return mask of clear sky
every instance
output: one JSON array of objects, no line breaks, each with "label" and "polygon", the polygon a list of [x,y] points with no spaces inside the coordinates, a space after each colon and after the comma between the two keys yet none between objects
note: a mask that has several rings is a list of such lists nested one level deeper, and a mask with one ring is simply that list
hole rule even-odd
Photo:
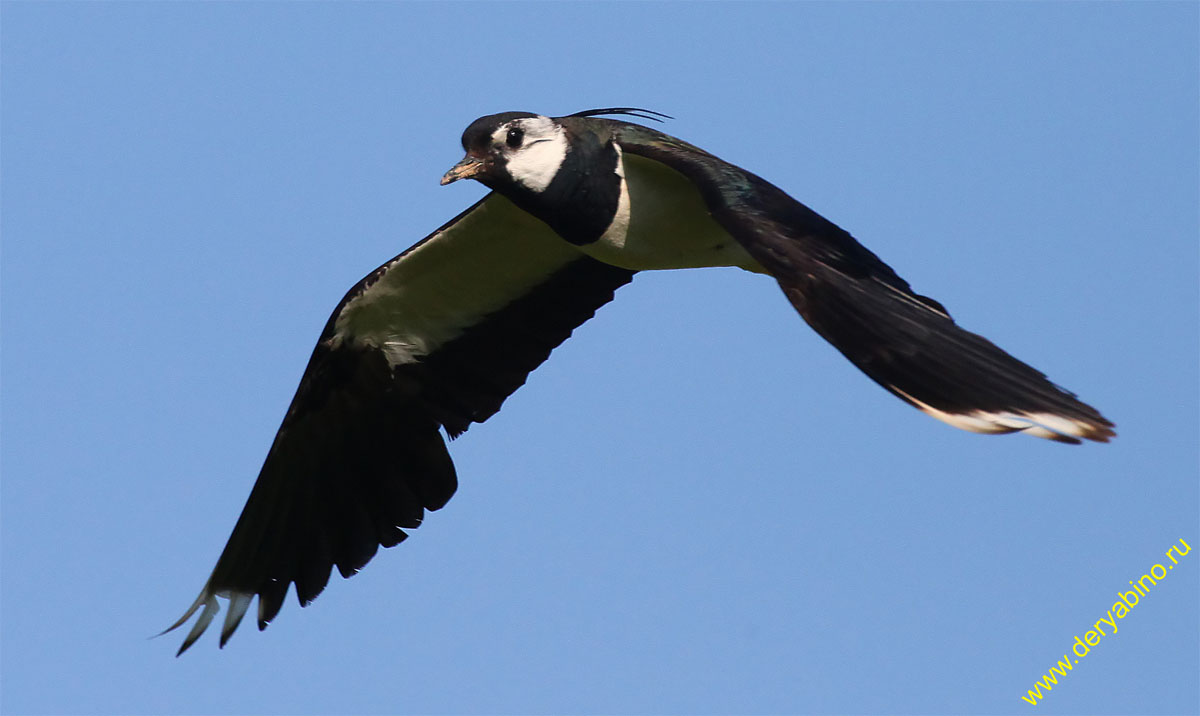
[{"label": "clear sky", "polygon": [[[1163,553],[1181,539],[1198,548],[1198,6],[1194,3],[612,4],[2,3],[3,358],[2,710],[7,713],[1195,713],[1198,708],[1200,549],[1172,564]],[[309,609],[290,601],[265,634],[245,625],[222,652],[211,633],[178,660],[179,634],[147,640],[181,614],[201,587],[236,519],[323,324],[346,288],[481,196],[480,185],[437,181],[460,156],[459,133],[474,117],[510,109],[556,114],[612,105],[642,106],[676,116],[664,129],[761,175],[844,227],[959,319],[1076,392],[1119,425],[1115,443],[1070,447],[1022,436],[988,437],[960,432],[919,414],[870,382],[804,325],[770,279],[728,269],[641,275],[553,356],[494,418],[452,444],[462,486],[450,504],[351,581],[337,578]],[[1174,568],[1034,707],[1020,699],[1146,571],[1164,561]]]}]

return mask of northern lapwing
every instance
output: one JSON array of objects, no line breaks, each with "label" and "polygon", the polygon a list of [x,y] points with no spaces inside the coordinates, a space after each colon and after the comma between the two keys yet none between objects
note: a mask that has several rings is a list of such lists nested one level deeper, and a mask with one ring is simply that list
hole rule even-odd
[{"label": "northern lapwing", "polygon": [[1111,421],[986,339],[959,327],[940,303],[921,294],[848,233],[766,181],[691,144],[642,125],[600,116],[667,117],[647,110],[608,107],[555,118],[517,111],[485,116],[471,123],[461,137],[466,154],[440,181],[474,179],[492,190],[487,196],[352,287],[329,318],[229,541],[198,598],[168,632],[201,612],[178,652],[191,646],[219,612],[218,597],[229,600],[219,643],[224,645],[257,595],[260,631],[277,615],[291,583],[303,607],[325,588],[333,567],[349,578],[383,547],[392,547],[453,496],[458,481],[442,433],[452,439],[489,418],[551,352],[640,271],[729,265],[772,277],[806,322],[871,379],[908,404],[957,428],[980,433],[1023,433],[1064,443],[1108,440],[1115,435]]}]

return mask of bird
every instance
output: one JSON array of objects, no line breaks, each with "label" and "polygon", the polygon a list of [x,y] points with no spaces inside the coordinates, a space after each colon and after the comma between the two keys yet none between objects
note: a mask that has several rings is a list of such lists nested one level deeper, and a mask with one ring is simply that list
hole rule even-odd
[{"label": "bird", "polygon": [[767,181],[710,153],[640,122],[671,119],[667,114],[631,107],[610,107],[554,117],[525,112],[504,112],[475,119],[460,136],[465,156],[440,179],[443,185],[470,178],[490,189],[489,194],[351,287],[328,319],[233,532],[198,597],[165,634],[200,614],[175,655],[180,655],[197,640],[228,601],[218,643],[223,648],[256,597],[259,631],[278,614],[291,585],[302,608],[325,589],[334,566],[345,579],[358,572],[379,550],[396,545],[453,496],[459,482],[446,444],[500,411],[501,405],[555,349],[641,271],[730,266],[773,278],[801,317],[868,377],[914,408],[959,429],[980,433],[1020,433],[1063,443],[1108,442],[1116,427],[1097,410],[986,339],[959,326],[940,302],[917,293],[893,269],[844,230]]}]

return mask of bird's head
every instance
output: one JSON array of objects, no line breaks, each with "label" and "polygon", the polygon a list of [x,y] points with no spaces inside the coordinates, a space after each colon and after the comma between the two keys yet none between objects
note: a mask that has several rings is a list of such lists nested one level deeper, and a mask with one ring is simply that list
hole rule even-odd
[{"label": "bird's head", "polygon": [[507,112],[479,118],[470,124],[462,135],[462,145],[467,155],[442,177],[441,184],[445,185],[461,179],[474,179],[493,189],[506,193],[510,190],[518,188],[537,194],[544,191],[557,174],[568,153],[569,145],[565,128],[556,119],[524,112]]},{"label": "bird's head", "polygon": [[441,178],[443,185],[462,179],[474,179],[507,198],[520,208],[545,222],[567,241],[577,245],[584,245],[600,238],[616,217],[624,181],[622,154],[615,135],[623,123],[595,118],[601,115],[625,115],[654,120],[667,115],[634,108],[607,108],[579,112],[561,117],[550,117],[524,112],[508,112],[481,117],[470,124],[461,137],[466,155]]}]

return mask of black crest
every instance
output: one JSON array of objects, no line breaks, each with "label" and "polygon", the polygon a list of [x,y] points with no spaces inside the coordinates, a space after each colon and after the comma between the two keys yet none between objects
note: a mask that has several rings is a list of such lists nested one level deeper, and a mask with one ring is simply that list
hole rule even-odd
[{"label": "black crest", "polygon": [[613,108],[592,109],[582,111],[569,115],[571,117],[589,117],[607,115],[625,115],[658,122],[662,122],[666,119],[674,119],[674,117],[661,113],[655,111],[637,108],[623,107],[615,107]]}]

